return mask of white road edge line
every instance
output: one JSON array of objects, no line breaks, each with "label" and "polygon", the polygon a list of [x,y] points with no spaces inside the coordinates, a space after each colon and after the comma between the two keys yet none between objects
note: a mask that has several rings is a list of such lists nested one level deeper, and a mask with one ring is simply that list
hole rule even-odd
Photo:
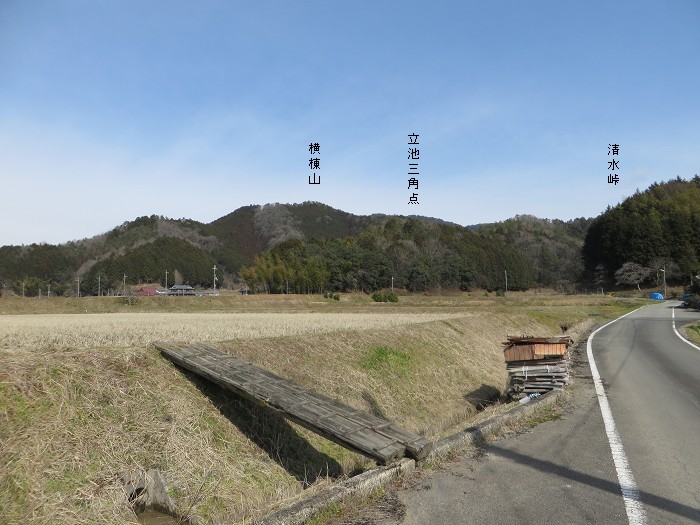
[{"label": "white road edge line", "polygon": [[619,320],[637,311],[636,309],[604,325],[593,332],[589,337],[587,343],[587,355],[604,424],[623,498],[628,519],[629,525],[643,525],[647,523],[646,515],[636,483],[632,473],[619,435],[616,428],[610,406],[592,353],[592,340],[596,333]]},{"label": "white road edge line", "polygon": [[680,334],[676,328],[675,319],[675,307],[676,309],[675,305],[672,309],[672,324],[673,330],[675,333],[681,340],[697,350],[700,351],[700,347],[689,341]]}]

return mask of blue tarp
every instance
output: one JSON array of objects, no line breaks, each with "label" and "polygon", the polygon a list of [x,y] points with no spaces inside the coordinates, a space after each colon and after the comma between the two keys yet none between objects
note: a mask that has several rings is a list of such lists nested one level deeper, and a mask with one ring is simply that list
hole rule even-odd
[{"label": "blue tarp", "polygon": [[658,292],[654,292],[650,294],[649,298],[655,300],[664,300],[664,298],[662,294]]}]

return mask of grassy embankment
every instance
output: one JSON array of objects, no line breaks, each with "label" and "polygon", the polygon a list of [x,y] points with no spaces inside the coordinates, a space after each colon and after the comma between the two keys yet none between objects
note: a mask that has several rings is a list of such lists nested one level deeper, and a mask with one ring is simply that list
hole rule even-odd
[{"label": "grassy embankment", "polygon": [[147,343],[161,339],[217,341],[230,352],[351,405],[387,417],[412,430],[435,437],[451,425],[474,416],[480,398],[503,389],[506,378],[500,343],[507,334],[560,333],[562,324],[582,332],[594,324],[631,310],[636,303],[607,297],[509,294],[509,298],[461,295],[402,297],[398,304],[374,304],[364,295],[345,296],[338,302],[315,296],[227,296],[196,298],[146,297],[133,306],[124,305],[118,298],[42,299],[2,298],[0,314],[0,515],[10,523],[126,523],[135,522],[117,478],[121,470],[156,467],[164,472],[182,513],[193,512],[207,521],[242,522],[342,476],[371,467],[371,462],[269,412],[227,394],[221,389],[173,367]]}]

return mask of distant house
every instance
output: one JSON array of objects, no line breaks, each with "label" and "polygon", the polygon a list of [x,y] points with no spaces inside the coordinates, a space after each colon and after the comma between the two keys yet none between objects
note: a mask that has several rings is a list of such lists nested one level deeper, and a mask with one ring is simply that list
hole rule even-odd
[{"label": "distant house", "polygon": [[144,286],[140,288],[136,291],[136,292],[138,296],[156,296],[158,293],[156,288],[154,287]]},{"label": "distant house", "polygon": [[168,295],[195,295],[195,291],[193,287],[189,285],[174,285],[169,288]]}]

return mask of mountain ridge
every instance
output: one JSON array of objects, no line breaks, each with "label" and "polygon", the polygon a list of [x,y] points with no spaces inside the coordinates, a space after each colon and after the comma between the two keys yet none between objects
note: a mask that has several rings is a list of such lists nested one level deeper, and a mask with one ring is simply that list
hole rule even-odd
[{"label": "mountain ridge", "polygon": [[[303,203],[287,204],[274,203],[243,206],[208,223],[187,219],[172,219],[155,215],[138,217],[132,221],[127,221],[107,232],[88,238],[56,245],[42,244],[0,247],[0,266],[3,278],[9,278],[16,293],[21,286],[25,293],[33,294],[50,283],[54,294],[68,293],[81,278],[81,293],[93,293],[95,287],[86,281],[100,282],[117,289],[124,275],[132,282],[146,282],[154,279],[164,281],[157,273],[151,244],[158,242],[162,255],[162,274],[167,268],[178,269],[184,280],[204,285],[202,269],[183,271],[192,261],[212,261],[230,277],[237,277],[242,269],[251,266],[259,256],[292,241],[314,244],[318,251],[325,241],[373,236],[373,241],[380,244],[389,242],[381,239],[384,225],[391,220],[394,226],[406,229],[401,247],[393,246],[393,250],[411,250],[410,260],[423,250],[410,235],[431,235],[428,230],[439,236],[447,227],[466,232],[466,228],[435,217],[389,215],[385,214],[357,215],[318,202],[308,201]],[[482,242],[478,251],[484,250],[491,241]],[[494,241],[499,247],[493,249],[509,251],[498,241]],[[427,277],[423,276],[417,281],[426,282]],[[433,276],[434,282],[439,283],[439,277]],[[470,239],[472,245],[478,244],[475,239]]]},{"label": "mountain ridge", "polygon": [[[591,270],[603,264],[607,279],[624,263],[658,261],[660,256],[677,259],[682,271],[691,270],[700,258],[694,247],[700,231],[699,177],[686,181],[679,178],[650,186],[595,218],[578,218],[567,221],[520,215],[498,222],[464,226],[432,217],[381,214],[356,215],[316,201],[288,204],[245,205],[208,223],[187,219],[172,219],[155,215],[138,217],[97,236],[56,245],[42,244],[0,246],[0,276],[4,285],[31,294],[51,283],[53,293],[75,292],[75,283],[81,278],[81,292],[92,293],[91,285],[83,283],[101,276],[116,287],[127,274],[129,282],[164,281],[164,271],[178,272],[181,279],[205,286],[215,263],[230,283],[244,275],[258,282],[261,290],[278,291],[282,277],[288,285],[290,275],[310,284],[303,267],[318,269],[314,286],[345,290],[387,287],[393,283],[414,291],[440,287],[467,289],[475,286],[490,289],[505,288],[504,276],[508,272],[510,285],[523,288],[539,285],[572,292],[582,282],[602,279]],[[590,244],[596,239],[608,241],[614,237],[616,245],[630,248],[622,254],[612,249]],[[639,240],[652,225],[654,243]],[[643,222],[639,218],[647,212],[653,220]],[[520,281],[509,278],[520,271]],[[308,285],[299,289],[309,291],[314,287]]]}]

